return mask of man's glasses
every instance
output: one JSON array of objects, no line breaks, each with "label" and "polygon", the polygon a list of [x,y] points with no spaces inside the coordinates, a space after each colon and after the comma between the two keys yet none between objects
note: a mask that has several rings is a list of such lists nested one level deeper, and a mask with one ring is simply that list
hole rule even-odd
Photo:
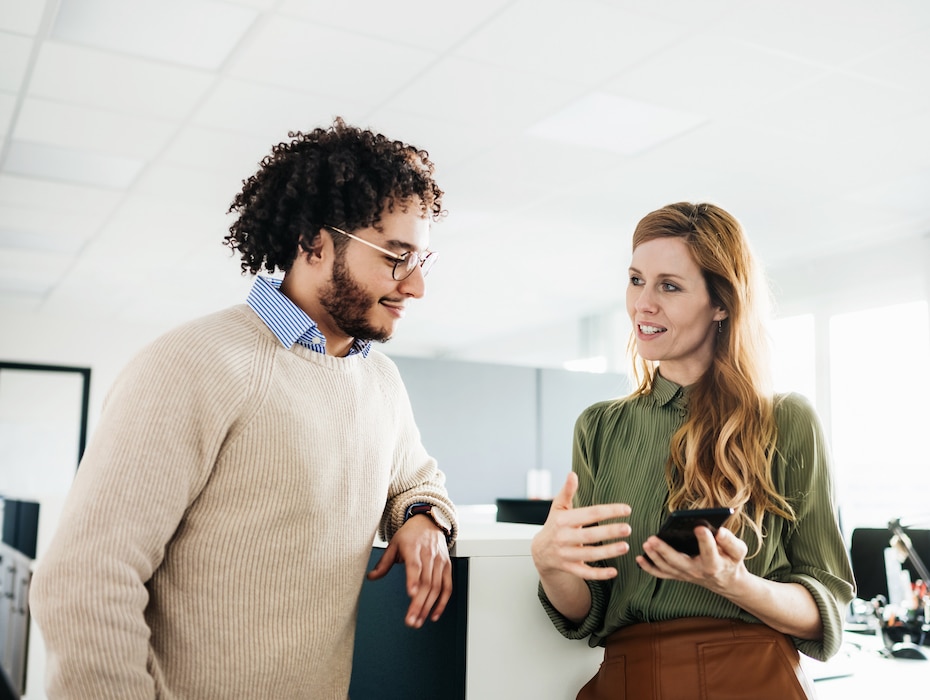
[{"label": "man's glasses", "polygon": [[409,277],[418,265],[421,269],[422,275],[426,277],[437,257],[437,252],[427,251],[421,254],[414,251],[408,251],[399,255],[359,237],[331,225],[323,225],[329,230],[337,232],[366,245],[386,255],[394,261],[392,276],[394,280],[401,281]]}]

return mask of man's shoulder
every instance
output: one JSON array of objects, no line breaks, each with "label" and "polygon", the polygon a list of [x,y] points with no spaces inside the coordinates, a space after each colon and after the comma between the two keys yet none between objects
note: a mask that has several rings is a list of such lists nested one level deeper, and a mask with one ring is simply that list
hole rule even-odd
[{"label": "man's shoulder", "polygon": [[183,346],[198,342],[201,338],[217,345],[250,339],[254,339],[261,329],[260,320],[246,304],[239,304],[188,320],[167,331],[153,341],[153,344],[177,344]]},{"label": "man's shoulder", "polygon": [[395,362],[388,356],[384,353],[372,347],[367,356],[361,361],[361,366],[368,368],[370,373],[380,378],[384,378],[393,383],[399,385],[403,386],[403,379]]},{"label": "man's shoulder", "polygon": [[157,364],[165,369],[198,366],[200,367],[243,364],[244,358],[253,355],[268,340],[262,332],[261,321],[247,305],[242,304],[223,309],[185,322],[164,333],[143,348],[134,359],[133,364]]}]

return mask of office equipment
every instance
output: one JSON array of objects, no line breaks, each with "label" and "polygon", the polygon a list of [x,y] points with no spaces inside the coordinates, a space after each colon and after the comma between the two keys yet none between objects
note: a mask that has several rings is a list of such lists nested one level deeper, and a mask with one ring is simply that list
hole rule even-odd
[{"label": "office equipment", "polygon": [[551,499],[530,499],[496,498],[497,514],[496,518],[497,522],[504,522],[540,525],[544,523],[548,515],[552,503]]},{"label": "office equipment", "polygon": [[[891,540],[894,534],[889,528],[858,528],[853,530],[851,539],[850,556],[853,570],[857,584],[857,596],[865,601],[880,596],[889,601],[889,590],[885,560],[885,550],[891,547]],[[911,547],[923,562],[930,562],[930,530],[901,526],[903,531],[909,538]],[[922,577],[919,570],[910,559],[901,565],[909,572],[912,581]]]},{"label": "office equipment", "polygon": [[2,503],[3,522],[2,531],[2,541],[32,559],[36,558],[37,539],[39,516],[39,502],[4,498],[0,496]]}]

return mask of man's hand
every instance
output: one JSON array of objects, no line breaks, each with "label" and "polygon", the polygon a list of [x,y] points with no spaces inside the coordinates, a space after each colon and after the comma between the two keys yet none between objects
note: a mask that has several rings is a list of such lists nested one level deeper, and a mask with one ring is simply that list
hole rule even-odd
[{"label": "man's hand", "polygon": [[407,592],[411,599],[405,620],[406,625],[413,628],[421,628],[428,615],[433,622],[437,621],[445,609],[452,592],[452,567],[445,535],[427,515],[416,515],[409,518],[405,524],[395,533],[377,564],[367,575],[369,580],[376,580],[385,576],[394,564],[402,562],[406,564]]}]

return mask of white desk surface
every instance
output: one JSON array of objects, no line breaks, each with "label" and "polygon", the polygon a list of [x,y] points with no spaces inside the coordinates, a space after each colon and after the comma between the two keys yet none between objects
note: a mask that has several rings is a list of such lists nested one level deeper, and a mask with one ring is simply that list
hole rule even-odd
[{"label": "white desk surface", "polygon": [[[848,700],[852,698],[918,698],[930,696],[930,660],[887,658],[880,653],[881,640],[874,636],[847,632],[843,649],[832,659],[824,665],[802,656],[805,666],[815,679],[818,700]],[[930,655],[930,647],[925,648]]]},{"label": "white desk surface", "polygon": [[[463,558],[482,556],[511,556],[530,555],[530,547],[533,536],[541,529],[540,525],[500,522],[493,521],[493,512],[490,518],[484,512],[477,515],[467,513],[459,521],[459,532],[456,542],[450,552],[450,556]],[[386,546],[384,542],[376,537],[375,546]]]},{"label": "white desk surface", "polygon": [[[818,700],[847,700],[851,698],[928,697],[930,693],[930,660],[886,658],[879,653],[881,641],[868,635],[847,633],[847,641],[840,653],[825,664],[801,656],[806,668],[814,679]],[[526,560],[501,561],[517,569],[506,576],[495,576],[495,595],[473,607],[478,612],[494,609],[492,600],[506,598],[510,607],[516,599],[528,608],[519,616],[522,620],[533,619],[536,626],[533,630],[537,640],[553,646],[553,657],[568,661],[567,656],[579,656],[567,665],[579,677],[567,679],[579,687],[596,669],[600,651],[585,649],[585,643],[568,642],[555,633],[533,594],[535,572]],[[458,539],[451,552],[452,557],[474,557],[485,560],[489,567],[496,557],[529,557],[531,540],[542,526],[516,523],[499,523],[493,520],[493,513],[480,509],[472,513],[465,509],[460,518]],[[520,579],[519,572],[526,580],[512,596],[501,596],[500,580]],[[507,611],[499,610],[495,634],[500,636],[499,621],[514,611],[508,606]],[[475,647],[480,649],[489,642],[484,640]]]}]

